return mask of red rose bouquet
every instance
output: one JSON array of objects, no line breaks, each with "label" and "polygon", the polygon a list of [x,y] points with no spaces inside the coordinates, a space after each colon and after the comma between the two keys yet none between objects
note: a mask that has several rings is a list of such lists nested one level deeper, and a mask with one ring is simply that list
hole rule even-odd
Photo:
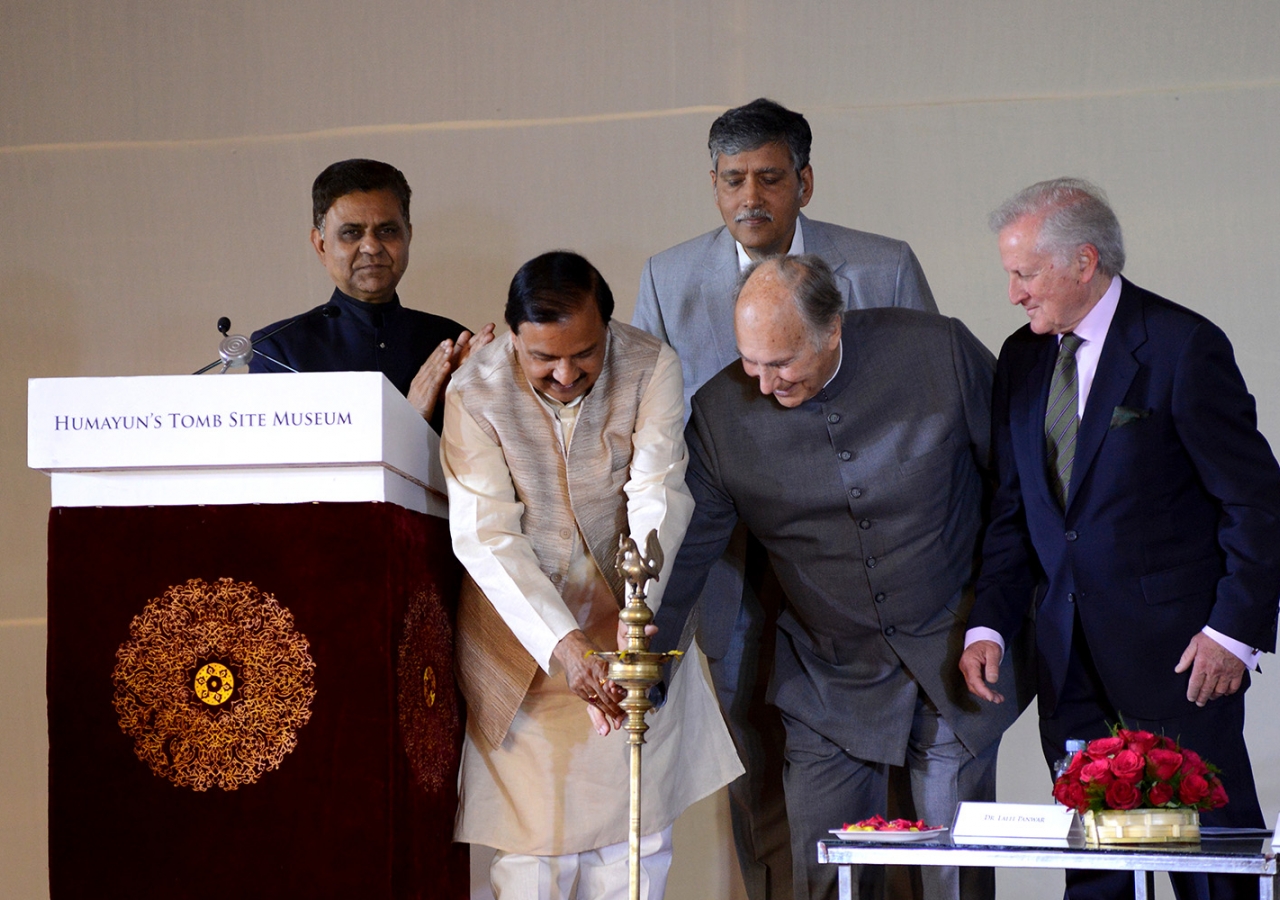
[{"label": "red rose bouquet", "polygon": [[1193,751],[1181,748],[1174,740],[1144,731],[1134,731],[1115,727],[1112,736],[1095,740],[1074,755],[1064,773],[1055,782],[1052,795],[1062,804],[1080,812],[1150,808],[1209,810],[1225,806],[1228,798],[1215,766],[1206,762]]}]

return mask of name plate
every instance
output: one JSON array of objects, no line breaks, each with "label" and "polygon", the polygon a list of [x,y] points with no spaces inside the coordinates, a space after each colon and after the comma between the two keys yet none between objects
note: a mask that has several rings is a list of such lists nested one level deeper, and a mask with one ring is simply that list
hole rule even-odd
[{"label": "name plate", "polygon": [[952,829],[952,842],[958,845],[1017,846],[1079,849],[1085,847],[1085,833],[1079,814],[1074,810],[1056,805],[964,802],[959,805]]}]

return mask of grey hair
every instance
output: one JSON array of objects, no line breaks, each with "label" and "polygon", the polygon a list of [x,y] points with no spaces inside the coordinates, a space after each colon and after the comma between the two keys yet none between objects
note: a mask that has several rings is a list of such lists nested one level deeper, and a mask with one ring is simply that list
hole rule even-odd
[{"label": "grey hair", "polygon": [[768,144],[781,143],[788,148],[795,171],[799,174],[809,163],[812,133],[805,117],[767,98],[759,98],[751,103],[728,110],[716,119],[710,130],[708,144],[713,169],[717,166],[718,156],[722,154],[731,156],[758,149]]},{"label": "grey hair", "polygon": [[804,323],[808,337],[815,346],[820,347],[826,337],[839,321],[844,311],[845,305],[831,269],[821,257],[813,253],[793,256],[783,255],[769,257],[752,263],[741,274],[735,294],[735,302],[753,273],[765,263],[775,264],[781,282],[788,288]]},{"label": "grey hair", "polygon": [[1098,252],[1098,272],[1112,277],[1121,273],[1126,261],[1121,227],[1101,188],[1083,179],[1062,177],[1033,184],[1006,201],[989,215],[989,227],[997,234],[1020,219],[1030,216],[1043,216],[1037,240],[1037,250],[1050,253],[1060,260],[1069,258],[1083,245],[1092,245]]}]

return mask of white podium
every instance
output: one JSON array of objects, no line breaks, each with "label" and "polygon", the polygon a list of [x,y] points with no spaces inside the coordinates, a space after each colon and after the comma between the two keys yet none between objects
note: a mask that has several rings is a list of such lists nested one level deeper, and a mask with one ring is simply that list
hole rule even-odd
[{"label": "white podium", "polygon": [[438,437],[384,376],[374,371],[265,376],[166,376],[30,379],[28,397],[28,465],[51,474],[53,507],[201,505],[327,501],[383,501],[437,516],[447,517],[443,477],[438,460]]},{"label": "white podium", "polygon": [[178,897],[368,897],[380,900],[467,900],[470,885],[466,847],[451,842],[462,731],[453,670],[453,615],[462,569],[452,554],[436,435],[380,372],[312,374],[35,379],[29,381],[28,464],[51,475],[48,586],[49,863],[51,897],[156,900]]}]

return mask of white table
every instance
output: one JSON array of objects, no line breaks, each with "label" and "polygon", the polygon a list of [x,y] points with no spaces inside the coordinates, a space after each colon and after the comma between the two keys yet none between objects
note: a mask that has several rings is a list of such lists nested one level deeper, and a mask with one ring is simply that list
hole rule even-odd
[{"label": "white table", "polygon": [[867,864],[896,865],[968,866],[1133,871],[1135,882],[1135,900],[1154,899],[1154,872],[1188,872],[1242,874],[1259,877],[1261,900],[1276,900],[1277,860],[1269,838],[1205,840],[1199,845],[1138,845],[1131,848],[1113,847],[1075,850],[1015,847],[953,846],[947,837],[938,842],[897,844],[853,843],[826,840],[818,844],[818,862],[839,865],[838,882],[840,900],[855,900],[851,866]]}]

